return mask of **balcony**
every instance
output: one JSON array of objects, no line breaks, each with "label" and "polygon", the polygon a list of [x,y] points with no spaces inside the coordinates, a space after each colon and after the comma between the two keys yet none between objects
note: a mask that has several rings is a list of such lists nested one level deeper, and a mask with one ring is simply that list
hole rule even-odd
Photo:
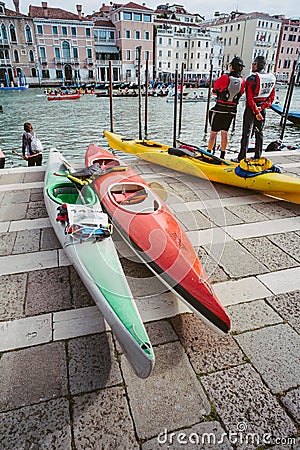
[{"label": "balcony", "polygon": [[92,58],[88,58],[87,57],[86,62],[88,65],[93,65],[94,63],[94,59]]},{"label": "balcony", "polygon": [[261,47],[271,47],[272,44],[270,42],[266,42],[262,40],[256,40],[255,43],[256,46]]},{"label": "balcony", "polygon": [[[95,65],[98,66],[103,66],[108,67],[109,65],[109,60],[101,59],[97,60],[96,58],[95,63]],[[113,68],[114,67],[121,67],[122,65],[122,61],[120,60],[111,60]]]},{"label": "balcony", "polygon": [[9,43],[8,39],[4,39],[0,37],[0,46],[5,46],[9,47]]},{"label": "balcony", "polygon": [[47,64],[47,58],[46,57],[42,57],[39,59],[40,63],[41,64]]},{"label": "balcony", "polygon": [[11,62],[10,59],[0,59],[0,66],[11,66]]},{"label": "balcony", "polygon": [[67,58],[55,57],[54,60],[56,64],[79,64],[79,58],[74,58],[69,57]]}]

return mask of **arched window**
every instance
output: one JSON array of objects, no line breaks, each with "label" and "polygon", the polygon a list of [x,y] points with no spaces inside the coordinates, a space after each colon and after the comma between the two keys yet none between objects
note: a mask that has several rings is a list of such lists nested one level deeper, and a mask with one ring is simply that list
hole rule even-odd
[{"label": "arched window", "polygon": [[25,33],[26,41],[27,43],[31,43],[32,41],[32,36],[31,29],[29,25],[26,25],[25,29]]},{"label": "arched window", "polygon": [[29,60],[30,62],[34,62],[34,55],[32,50],[30,50],[29,53]]},{"label": "arched window", "polygon": [[19,55],[17,50],[14,50],[14,61],[18,63],[19,61]]},{"label": "arched window", "polygon": [[2,38],[3,40],[7,40],[8,38],[7,34],[7,30],[5,25],[4,22],[1,26],[1,30]]},{"label": "arched window", "polygon": [[6,48],[4,52],[5,58],[5,59],[9,60],[10,59],[9,52]]},{"label": "arched window", "polygon": [[16,33],[15,28],[13,24],[11,24],[9,28],[10,32],[10,36],[11,42],[17,42]]},{"label": "arched window", "polygon": [[67,59],[71,57],[70,46],[69,42],[65,41],[63,41],[62,46],[62,54],[63,58],[66,58]]}]

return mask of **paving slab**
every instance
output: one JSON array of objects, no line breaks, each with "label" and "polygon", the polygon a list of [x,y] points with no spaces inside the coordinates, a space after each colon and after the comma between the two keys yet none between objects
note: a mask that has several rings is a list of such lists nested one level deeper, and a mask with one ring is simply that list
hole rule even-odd
[{"label": "paving slab", "polygon": [[[206,252],[204,248],[200,247],[197,252],[203,268],[205,272],[211,283],[216,283],[229,280],[229,276],[224,270],[217,262],[211,255]],[[221,257],[221,255],[218,256]]]},{"label": "paving slab", "polygon": [[8,205],[22,203],[28,203],[30,198],[30,191],[26,190],[22,191],[17,191],[5,192],[3,196],[1,201],[1,205]]},{"label": "paving slab", "polygon": [[80,337],[75,339],[71,339],[68,344],[69,370],[69,377],[70,391],[73,395],[119,384],[123,382],[118,362],[114,355],[114,348],[111,333],[103,333],[99,335]]},{"label": "paving slab", "polygon": [[8,172],[6,173],[1,173],[1,177],[0,179],[1,185],[13,184],[12,185],[19,183],[22,184],[22,183],[24,179],[24,174],[23,172],[15,173]]},{"label": "paving slab", "polygon": [[106,331],[107,326],[99,310],[96,306],[91,307],[81,308],[73,310],[57,312],[53,313],[53,340],[71,339],[75,337],[98,333]]},{"label": "paving slab", "polygon": [[[244,239],[239,242],[244,247],[256,258],[266,267],[271,271],[278,270],[282,270],[288,268],[294,267],[298,265],[297,261],[292,257],[293,254],[291,252],[291,256],[284,250],[279,248],[266,237],[261,237],[257,238]],[[299,245],[300,243],[300,237],[299,239]],[[299,254],[300,256],[300,249]]]},{"label": "paving slab", "polygon": [[24,304],[25,294],[27,279],[27,274],[18,274],[4,275],[0,277],[0,296],[1,300],[0,305],[0,321],[2,321],[20,318],[24,316],[24,310],[23,312]]},{"label": "paving slab", "polygon": [[171,319],[173,325],[196,373],[207,373],[213,371],[222,369],[244,363],[244,355],[231,336],[221,336],[212,330],[193,314],[181,315]]},{"label": "paving slab", "polygon": [[138,298],[133,290],[133,294],[136,301],[137,306],[141,316],[144,322],[159,320],[175,316],[181,313],[191,312],[190,308],[186,304],[182,302],[171,292],[167,292],[163,294],[156,295],[145,297]]},{"label": "paving slab", "polygon": [[176,341],[179,339],[172,326],[169,322],[165,320],[160,320],[162,321],[148,323],[145,327],[147,331],[151,344],[154,346],[167,343]]},{"label": "paving slab", "polygon": [[231,332],[241,332],[258,328],[264,327],[264,326],[277,324],[283,322],[283,318],[278,314],[267,304],[265,300],[259,300],[255,301],[244,303],[237,305],[230,306],[226,309],[231,319],[232,327]]},{"label": "paving slab", "polygon": [[27,212],[26,217],[26,219],[47,218],[48,216],[48,214],[43,200],[39,201],[29,203]]},{"label": "paving slab", "polygon": [[273,442],[275,438],[293,436],[296,431],[296,429],[292,421],[262,382],[260,376],[248,363],[240,366],[201,377],[201,381],[213,402],[217,412],[221,419],[230,441],[235,444],[235,448],[239,450],[241,449],[250,450]]},{"label": "paving slab", "polygon": [[299,387],[296,389],[294,389],[290,391],[281,399],[283,403],[289,412],[297,423],[300,424],[300,406],[299,408],[300,402],[300,389]]},{"label": "paving slab", "polygon": [[6,322],[0,322],[0,351],[4,351],[33,346],[52,341],[52,319],[50,314],[47,315],[43,315],[27,318],[23,318],[15,320],[11,320]]},{"label": "paving slab", "polygon": [[98,392],[74,397],[73,412],[74,442],[76,450],[99,449],[111,449],[122,450],[127,449],[134,450],[138,450],[139,446],[135,437],[134,428],[125,395],[125,391],[120,386],[102,390]]},{"label": "paving slab", "polygon": [[28,282],[25,303],[25,312],[26,316],[30,316],[50,312],[65,310],[73,308],[69,278],[69,272],[68,267],[59,267],[55,268],[50,268],[46,270],[36,270],[28,273]]},{"label": "paving slab", "polygon": [[78,308],[86,307],[91,306],[96,306],[94,301],[88,292],[80,277],[78,275],[73,266],[69,266],[70,288],[71,288],[72,302],[73,307]]},{"label": "paving slab", "polygon": [[206,245],[209,245],[210,249],[213,245],[222,244],[232,241],[231,237],[226,234],[223,229],[215,227],[205,230],[200,230],[188,231],[187,234],[191,242],[194,247],[198,247]]},{"label": "paving slab", "polygon": [[0,221],[4,221],[21,220],[26,218],[26,217],[28,206],[25,202],[20,204],[13,204],[5,205],[1,206],[0,215]]},{"label": "paving slab", "polygon": [[202,417],[210,412],[210,405],[192,369],[187,356],[180,343],[176,342],[160,346],[155,349],[156,362],[152,376],[143,381],[135,375],[123,355],[120,360],[130,402],[132,415],[136,428],[137,435],[141,439],[151,438],[158,435],[162,431],[162,427],[169,429],[176,429],[186,427],[200,421]]},{"label": "paving slab", "polygon": [[27,171],[24,175],[24,183],[41,182],[45,181],[44,180],[45,174],[45,168],[44,170],[36,171]]},{"label": "paving slab", "polygon": [[281,249],[285,251],[295,259],[299,262],[300,262],[300,235],[294,232],[290,232],[288,233],[281,233],[273,235],[269,237],[269,240],[275,244]]},{"label": "paving slab", "polygon": [[5,222],[0,222],[0,233],[7,233],[9,231],[10,223],[12,222],[8,221],[3,221]]},{"label": "paving slab", "polygon": [[0,256],[7,256],[12,254],[13,249],[16,237],[16,233],[12,233],[4,232],[2,233],[0,233]]},{"label": "paving slab", "polygon": [[22,254],[26,253],[38,252],[40,248],[40,230],[28,230],[18,231],[16,235],[16,237],[13,248],[12,254]]},{"label": "paving slab", "polygon": [[270,305],[274,308],[281,317],[285,320],[300,334],[300,304],[299,300],[300,296],[300,290],[282,294],[272,297],[266,299]]},{"label": "paving slab", "polygon": [[52,227],[51,228],[49,227],[50,228],[45,228],[41,230],[40,249],[41,251],[61,248],[61,245],[57,238],[57,237]]},{"label": "paving slab", "polygon": [[201,230],[209,228],[210,228],[214,225],[212,223],[205,215],[198,211],[192,211],[190,212],[180,212],[176,213],[176,215],[177,219],[181,222],[185,229],[186,230]]},{"label": "paving slab", "polygon": [[217,262],[223,269],[227,273],[233,278],[247,277],[248,276],[264,273],[267,271],[266,266],[260,262],[261,259],[253,255],[243,247],[240,243],[232,241],[233,242],[228,242],[223,245],[214,246],[210,251],[205,247],[210,253]]},{"label": "paving slab", "polygon": [[43,189],[42,188],[39,188],[35,189],[30,189],[30,202],[33,202],[40,201],[44,199]]},{"label": "paving slab", "polygon": [[274,201],[263,205],[261,204],[256,204],[252,207],[269,219],[273,219],[272,220],[276,219],[285,218],[289,217],[296,216],[296,213],[291,210],[287,209],[285,206],[285,202],[282,202],[280,205],[278,201]]},{"label": "paving slab", "polygon": [[253,300],[261,299],[266,297],[272,295],[272,292],[266,288],[264,284],[254,277],[248,277],[235,281],[226,281],[221,283],[217,283],[213,286],[216,293],[223,306],[227,306],[241,303]]},{"label": "paving slab", "polygon": [[243,223],[243,220],[236,215],[228,209],[222,206],[219,208],[211,208],[206,211],[203,211],[203,214],[205,214],[209,220],[215,224],[216,225],[221,227]]},{"label": "paving slab", "polygon": [[0,258],[0,275],[12,274],[17,273],[27,272],[29,267],[32,271],[36,270],[57,267],[58,265],[58,254],[57,250],[49,250],[51,251],[37,252],[33,252],[28,254],[24,254],[4,256]]},{"label": "paving slab", "polygon": [[51,227],[50,219],[48,218],[42,218],[38,219],[34,219],[11,221],[10,224],[9,230],[10,232],[15,231],[19,231],[33,229],[38,229],[42,228]]},{"label": "paving slab", "polygon": [[295,267],[297,268],[293,268],[260,275],[257,276],[258,280],[262,282],[273,294],[278,294],[290,292],[297,290],[300,290],[300,267]]},{"label": "paving slab", "polygon": [[268,236],[279,233],[283,232],[287,232],[300,230],[300,217],[290,217],[281,219],[264,221],[262,222],[250,223],[232,226],[224,227],[224,231],[232,238],[236,240],[247,238],[263,236]]},{"label": "paving slab", "polygon": [[196,424],[191,427],[170,433],[170,430],[165,429],[155,438],[145,442],[142,446],[142,450],[166,449],[179,450],[185,449],[188,450],[193,450],[196,448],[202,450],[213,450],[217,448],[219,450],[229,450],[233,449],[228,440],[225,432],[219,423],[215,421],[207,422]]},{"label": "paving slab", "polygon": [[241,219],[242,222],[251,223],[253,223],[261,221],[265,221],[265,217],[264,215],[260,213],[250,205],[248,204],[244,204],[240,205],[236,205],[230,206],[225,207],[234,214]]},{"label": "paving slab", "polygon": [[69,404],[66,399],[62,398],[52,400],[35,405],[24,407],[17,410],[0,414],[0,424],[1,446],[1,450],[50,450],[71,450],[71,432],[69,410]]},{"label": "paving slab", "polygon": [[273,326],[251,331],[235,336],[236,340],[273,393],[278,393],[294,387],[300,384],[300,361],[299,357],[300,351],[300,336],[287,324],[279,324]]},{"label": "paving slab", "polygon": [[0,383],[1,387],[0,396],[0,411],[9,410],[51,399],[55,397],[59,397],[67,394],[67,372],[65,348],[63,343],[51,343],[49,344],[3,354],[0,363]]}]

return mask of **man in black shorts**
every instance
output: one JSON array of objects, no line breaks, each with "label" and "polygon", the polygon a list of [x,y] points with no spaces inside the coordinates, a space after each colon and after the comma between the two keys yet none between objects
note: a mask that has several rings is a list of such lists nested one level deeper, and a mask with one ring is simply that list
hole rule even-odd
[{"label": "man in black shorts", "polygon": [[218,131],[221,131],[221,158],[225,158],[225,154],[228,140],[228,131],[232,121],[237,111],[237,107],[240,97],[243,95],[245,87],[245,82],[241,75],[244,66],[242,59],[238,57],[234,57],[230,64],[230,74],[224,74],[216,80],[212,91],[217,95],[216,105],[209,111],[209,118],[211,127],[211,131],[207,150],[211,152],[214,147]]}]

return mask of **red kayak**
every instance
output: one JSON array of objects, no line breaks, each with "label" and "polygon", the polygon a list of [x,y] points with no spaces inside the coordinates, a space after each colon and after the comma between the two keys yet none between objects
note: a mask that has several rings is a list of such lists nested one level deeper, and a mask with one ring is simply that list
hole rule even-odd
[{"label": "red kayak", "polygon": [[47,95],[47,99],[48,101],[57,100],[74,100],[79,99],[81,98],[81,94],[49,94]]},{"label": "red kayak", "polygon": [[95,180],[94,187],[106,211],[114,225],[125,240],[142,260],[175,295],[185,302],[203,321],[222,334],[230,331],[230,319],[216,296],[209,282],[196,253],[189,239],[168,207],[147,183],[131,168],[122,166],[118,158],[107,151],[91,143],[86,154],[85,161],[87,168],[95,163],[99,163],[104,173]]}]

